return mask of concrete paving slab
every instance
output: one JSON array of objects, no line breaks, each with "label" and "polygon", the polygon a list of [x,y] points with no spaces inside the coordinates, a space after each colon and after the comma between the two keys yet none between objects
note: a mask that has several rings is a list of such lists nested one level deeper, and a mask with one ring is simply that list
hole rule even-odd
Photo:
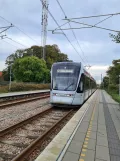
[{"label": "concrete paving slab", "polygon": [[75,153],[80,154],[82,148],[83,142],[73,141],[72,141],[68,149],[69,152],[71,152]]},{"label": "concrete paving slab", "polygon": [[103,146],[98,146],[97,144],[96,149],[96,158],[101,159],[108,161],[110,161],[109,150],[108,148]]},{"label": "concrete paving slab", "polygon": [[[79,161],[83,161],[84,160],[85,161],[94,161],[95,155],[95,151],[91,150],[86,149],[88,150],[84,153],[80,153],[82,154],[80,155],[85,154],[85,156],[80,156],[80,157]],[[83,159],[83,160],[82,160],[82,159]]]},{"label": "concrete paving slab", "polygon": [[96,145],[96,141],[97,140],[91,139],[88,140],[87,149],[94,150],[95,150]]},{"label": "concrete paving slab", "polygon": [[97,130],[97,126],[92,125],[91,130],[91,131],[96,132]]},{"label": "concrete paving slab", "polygon": [[105,161],[107,160],[95,159],[95,161]]},{"label": "concrete paving slab", "polygon": [[78,129],[79,130],[83,129],[86,130],[88,129],[89,123],[83,122],[82,122]]},{"label": "concrete paving slab", "polygon": [[85,133],[80,133],[77,131],[73,139],[73,141],[78,141],[83,142],[85,138]]},{"label": "concrete paving slab", "polygon": [[79,155],[74,153],[68,152],[67,151],[62,161],[78,161],[79,157]]},{"label": "concrete paving slab", "polygon": [[108,147],[108,142],[107,137],[103,137],[99,136],[97,138],[97,145]]},{"label": "concrete paving slab", "polygon": [[98,129],[97,134],[101,136],[106,136],[107,138],[107,134],[106,130],[102,130]]},{"label": "concrete paving slab", "polygon": [[[88,135],[90,139],[92,139],[96,140],[96,132],[91,131],[90,135]],[[87,138],[87,135],[86,136]]]},{"label": "concrete paving slab", "polygon": [[98,124],[98,130],[106,130],[106,125],[104,124],[100,125],[102,124]]},{"label": "concrete paving slab", "polygon": [[111,161],[120,161],[120,157],[118,156],[116,156],[112,155],[111,157]]}]

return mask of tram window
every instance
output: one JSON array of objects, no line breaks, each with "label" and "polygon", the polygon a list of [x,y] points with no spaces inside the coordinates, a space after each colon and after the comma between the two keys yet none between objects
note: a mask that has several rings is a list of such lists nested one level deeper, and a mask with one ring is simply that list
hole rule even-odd
[{"label": "tram window", "polygon": [[77,93],[82,93],[84,90],[84,75],[82,75],[77,89]]},{"label": "tram window", "polygon": [[85,90],[89,89],[90,84],[90,80],[86,75],[85,77]]}]

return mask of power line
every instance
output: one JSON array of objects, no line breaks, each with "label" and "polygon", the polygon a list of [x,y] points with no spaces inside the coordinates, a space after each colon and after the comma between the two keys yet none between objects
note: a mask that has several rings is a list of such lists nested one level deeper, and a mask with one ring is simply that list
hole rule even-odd
[{"label": "power line", "polygon": [[[4,27],[0,27],[0,29],[6,28],[10,27],[10,26],[6,26]],[[13,26],[11,26],[11,27],[12,27]]]},{"label": "power line", "polygon": [[[68,20],[68,23],[70,27],[74,37],[75,38],[78,45],[81,51],[83,56],[86,61],[87,62],[88,62],[85,56],[84,51],[83,51],[79,42],[74,31],[71,26],[70,22]],[[67,16],[59,1],[60,0],[56,0],[63,13],[65,17],[66,19],[67,17]],[[62,24],[61,27],[63,26]],[[66,23],[65,22],[65,24],[66,24]]]},{"label": "power line", "polygon": [[0,29],[5,28],[5,29],[0,32],[0,34],[6,31],[12,27],[13,27],[12,23],[11,26],[4,27],[0,27]]},{"label": "power line", "polygon": [[[13,26],[16,28],[25,35],[35,42],[39,44],[39,43],[30,36],[27,34],[25,32],[15,25]],[[0,18],[9,23],[12,24],[10,21],[1,16],[0,17]]]},{"label": "power line", "polygon": [[[92,25],[88,24],[75,21],[71,20],[69,21],[72,22],[85,25],[85,26],[89,26],[89,28],[93,27],[96,28],[110,31],[116,32],[120,32],[120,31],[106,28],[97,26],[96,25]],[[80,29],[85,27],[80,27],[82,28],[72,28],[75,29]],[[69,30],[69,28],[67,29],[61,29],[64,30]],[[59,30],[59,29],[58,28],[58,30]]]},{"label": "power line", "polygon": [[19,48],[18,47],[6,41],[2,39],[2,41],[4,41],[4,42],[9,44],[15,47],[15,48]]},{"label": "power line", "polygon": [[[87,29],[85,28],[89,29],[87,28],[93,28],[93,27],[101,29],[110,31],[119,33],[120,31],[118,31],[110,29],[99,27],[91,25],[91,27],[82,27],[74,28],[76,27],[70,28],[62,28],[62,30],[66,30],[77,29]],[[72,20],[71,22],[73,22]],[[77,23],[76,21],[75,23]],[[58,30],[60,30],[59,28]],[[82,24],[82,23],[81,22],[81,24]]]},{"label": "power line", "polygon": [[[55,19],[53,15],[51,13],[48,8],[45,8],[49,11],[48,12],[54,21],[60,29],[61,30],[63,34],[71,45],[74,49],[78,55],[79,55],[83,62],[84,62],[83,58],[81,56],[74,46],[68,38],[67,36],[63,31],[58,23]],[[40,0],[43,5],[45,6],[45,5],[42,0]]]},{"label": "power line", "polygon": [[22,46],[28,48],[28,47],[22,44],[17,41],[12,39],[13,38],[5,37],[6,38]]},{"label": "power line", "polygon": [[112,15],[110,15],[110,16],[102,20],[95,24],[93,25],[98,25],[99,24],[112,17],[114,16]]},{"label": "power line", "polygon": [[[96,25],[97,25],[108,19],[113,16],[114,15],[110,16],[100,21],[93,25],[93,26]],[[58,27],[53,30],[47,30],[50,31],[54,31],[60,29]],[[68,22],[65,23],[60,26],[61,27],[69,23],[69,19]],[[93,28],[91,27],[82,27],[79,29],[86,28]],[[66,20],[66,19],[65,18],[65,20]]]},{"label": "power line", "polygon": [[57,0],[56,0],[62,11],[65,16],[66,19],[67,17],[64,10],[63,9],[59,1]]},{"label": "power line", "polygon": [[[69,20],[72,19],[79,19],[90,18],[101,17],[106,16],[110,16],[119,15],[120,13],[113,13],[111,14],[106,14],[96,15],[83,17],[73,18],[69,18]],[[65,20],[67,19],[62,19]]]},{"label": "power line", "polygon": [[52,14],[49,10],[45,5],[42,0],[40,0],[43,6],[44,5],[45,6],[48,11],[48,12],[54,21],[60,29],[68,41],[74,49],[76,52],[80,57],[83,62],[84,62],[83,58],[81,56],[74,46],[71,42],[67,36],[63,31],[58,23]]}]

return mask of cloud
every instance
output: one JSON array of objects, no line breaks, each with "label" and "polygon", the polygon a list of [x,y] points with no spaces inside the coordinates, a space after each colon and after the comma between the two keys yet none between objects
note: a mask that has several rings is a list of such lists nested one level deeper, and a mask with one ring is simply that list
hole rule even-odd
[{"label": "cloud", "polygon": [[4,68],[5,70],[6,64],[5,66],[5,61],[0,61],[0,70],[1,72]]},{"label": "cloud", "polygon": [[[76,52],[67,40],[63,34],[53,34],[48,31],[47,35],[47,44],[57,44],[62,52],[68,54],[69,59],[77,62],[81,62],[80,54],[86,63],[92,65],[93,71],[91,71],[95,76],[97,80],[100,80],[100,75],[102,72],[105,73],[106,69],[102,69],[111,64],[112,60],[119,58],[120,49],[120,45],[113,42],[109,36],[110,31],[106,31],[95,28],[90,29],[74,30],[74,31],[84,53],[83,55],[71,31],[64,31],[67,36],[79,53]],[[21,29],[28,35],[37,41],[37,43],[24,34],[14,27],[7,31],[7,35],[13,39],[23,44],[28,47],[35,44],[41,45],[41,26],[42,10],[42,6],[40,1],[21,0],[17,0],[17,2],[14,0],[8,1],[0,0],[0,15],[7,19],[15,25]],[[103,1],[105,0],[98,1],[94,0],[88,1],[70,0],[70,1],[61,0],[60,2],[68,18],[93,15],[119,12],[120,0],[109,0]],[[5,41],[9,42],[11,44],[8,44],[0,40],[0,61],[5,61],[8,55],[12,54],[17,49],[24,47],[16,43],[6,39]],[[49,2],[49,9],[52,14],[55,18],[59,24],[63,24],[65,21],[61,20],[65,17],[64,16],[61,10],[56,1],[57,0],[53,0]],[[119,30],[120,26],[119,15],[113,16],[100,24],[98,26]],[[83,19],[79,22],[94,24],[104,19],[102,16],[101,18]],[[48,13],[48,29],[55,29],[57,26]],[[0,18],[0,22],[1,26],[11,25]],[[71,23],[71,27],[82,27],[82,25],[78,25]],[[69,25],[65,25],[67,26],[62,27],[69,27]],[[86,61],[87,58],[87,63]]]},{"label": "cloud", "polygon": [[95,65],[93,66],[88,70],[93,77],[95,78],[97,83],[100,84],[101,82],[101,76],[102,74],[102,79],[106,74],[107,69],[108,71],[109,65]]}]

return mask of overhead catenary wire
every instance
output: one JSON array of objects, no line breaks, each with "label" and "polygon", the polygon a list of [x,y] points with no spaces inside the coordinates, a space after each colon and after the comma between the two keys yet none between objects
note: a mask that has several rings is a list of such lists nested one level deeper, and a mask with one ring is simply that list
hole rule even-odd
[{"label": "overhead catenary wire", "polygon": [[0,34],[6,31],[12,27],[13,27],[12,23],[11,26],[5,27],[4,26],[5,29],[1,31],[0,30]]},{"label": "overhead catenary wire", "polygon": [[93,25],[97,25],[103,22],[112,17],[114,16],[112,15],[111,15],[106,18],[102,20],[95,24]]},{"label": "overhead catenary wire", "polygon": [[[110,16],[100,21],[93,25],[94,27],[94,25],[98,25],[99,24],[112,17],[113,15]],[[69,23],[69,19],[67,22],[61,25],[61,27]],[[93,28],[91,27],[80,27],[80,29],[89,28]],[[58,27],[53,30],[48,30],[51,31],[55,31],[56,29],[56,32],[59,28]],[[65,18],[65,20],[66,20],[66,19]]]},{"label": "overhead catenary wire", "polygon": [[6,41],[2,39],[2,41],[4,41],[4,42],[9,44],[15,47],[15,48],[19,48],[18,47]]},{"label": "overhead catenary wire", "polygon": [[47,9],[49,14],[52,18],[56,24],[60,29],[63,34],[71,45],[79,56],[80,56],[81,60],[84,62],[83,58],[81,56],[74,46],[71,42],[67,36],[61,28],[60,26],[50,11],[45,5],[42,0],[40,0],[42,4],[43,5],[44,5],[46,9]]},{"label": "overhead catenary wire", "polygon": [[13,26],[3,26],[5,27],[0,27],[0,29],[11,27]]},{"label": "overhead catenary wire", "polygon": [[[69,21],[72,22],[80,24],[87,26],[88,26],[90,27],[85,27],[73,28],[72,29],[76,29],[89,28],[96,28],[105,30],[115,32],[120,32],[119,30],[116,30],[102,27],[94,25],[84,23],[71,20]],[[62,28],[62,30],[70,30],[71,28]],[[59,30],[61,29],[56,29]]]},{"label": "overhead catenary wire", "polygon": [[[98,17],[109,16],[120,15],[120,12],[116,13],[106,14],[97,15],[87,16],[74,18],[68,18],[72,20],[73,19],[79,19],[92,18]],[[65,20],[67,19],[62,19]]]},{"label": "overhead catenary wire", "polygon": [[14,24],[8,20],[1,16],[0,17],[0,18],[7,22],[8,23],[12,24],[13,26],[21,32],[28,37],[30,37],[28,38],[35,42],[39,44],[39,42],[38,42],[30,36],[24,32],[24,31]]},{"label": "overhead catenary wire", "polygon": [[[81,46],[78,40],[74,31],[71,26],[70,22],[68,20],[68,23],[70,27],[74,37],[81,51],[84,58],[87,63],[88,63],[88,61],[84,53],[84,51],[83,51]],[[67,17],[67,16],[59,1],[60,0],[56,0],[63,13],[65,17],[66,19]],[[61,27],[63,26],[62,24]],[[66,23],[65,22],[65,24],[66,24]]]},{"label": "overhead catenary wire", "polygon": [[12,39],[13,38],[8,37],[4,37],[22,46],[26,48],[28,48],[28,47],[17,41]]}]

